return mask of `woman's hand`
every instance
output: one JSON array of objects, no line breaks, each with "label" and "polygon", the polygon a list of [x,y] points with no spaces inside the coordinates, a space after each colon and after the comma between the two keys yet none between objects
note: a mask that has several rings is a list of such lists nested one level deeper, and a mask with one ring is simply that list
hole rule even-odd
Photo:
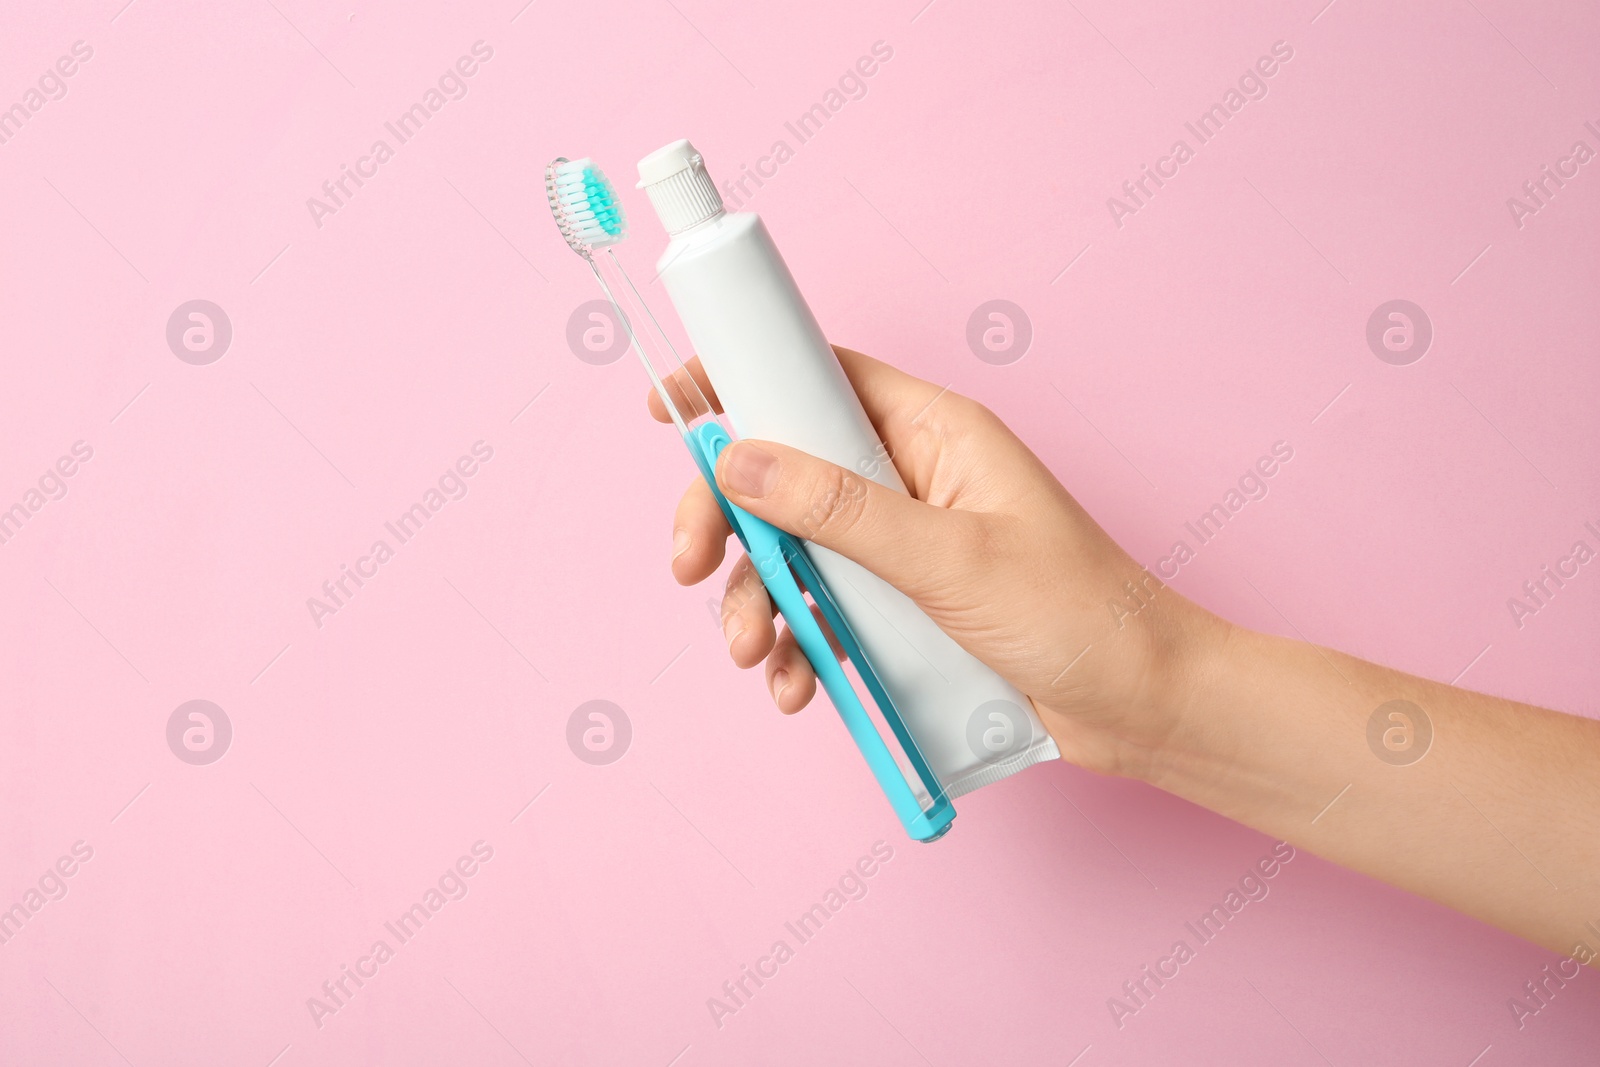
[{"label": "woman's hand", "polygon": [[[911,496],[781,445],[758,441],[735,442],[718,461],[718,481],[729,499],[757,516],[851,558],[908,594],[955,640],[1029,696],[1066,759],[1093,770],[1131,775],[1340,863],[1471,914],[1571,957],[1573,966],[1600,960],[1600,723],[1453,688],[1300,642],[1235,628],[1161,586],[1098,527],[1029,450],[985,407],[854,352],[835,349]],[[744,668],[766,659],[769,688],[781,710],[795,712],[812,698],[816,678],[790,636],[776,634],[766,593],[746,559],[734,567],[722,608],[731,655]],[[730,531],[704,482],[696,479],[678,505],[673,572],[685,585],[705,579],[721,564]],[[1429,727],[1422,747],[1399,758],[1373,746],[1372,723],[1395,707]]]},{"label": "woman's hand", "polygon": [[[732,502],[774,525],[849,557],[906,593],[951,637],[1029,696],[1068,760],[1106,772],[1140,774],[1170,728],[1173,686],[1180,684],[1192,649],[1222,637],[1226,626],[1170,591],[1117,546],[1015,435],[984,406],[856,352],[834,349],[911,496],[786,446],[764,441],[738,441],[725,451],[716,467],[719,485]],[[747,556],[731,571],[722,606],[724,632],[734,663],[745,669],[765,660],[768,688],[779,709],[792,714],[808,704],[816,689],[816,676],[787,629],[778,634],[768,596]],[[731,531],[704,481],[696,478],[685,493],[675,514],[672,571],[681,584],[700,583],[721,565]],[[712,404],[717,402],[696,361],[689,369]],[[652,392],[652,414],[667,422],[666,410]]]}]

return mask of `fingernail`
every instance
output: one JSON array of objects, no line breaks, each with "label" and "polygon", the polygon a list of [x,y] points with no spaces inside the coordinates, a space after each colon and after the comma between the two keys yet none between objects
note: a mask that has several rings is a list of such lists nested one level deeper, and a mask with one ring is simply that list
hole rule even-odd
[{"label": "fingernail", "polygon": [[674,561],[686,552],[692,543],[692,538],[688,531],[682,528],[676,528],[673,535],[673,553],[672,557]]},{"label": "fingernail", "polygon": [[723,626],[726,644],[730,650],[737,639],[746,629],[743,619],[738,614],[734,614],[724,621]]},{"label": "fingernail", "polygon": [[790,676],[788,670],[780,668],[774,674],[772,682],[774,701],[781,704],[781,698],[789,684]]},{"label": "fingernail", "polygon": [[776,485],[779,475],[779,464],[776,457],[755,445],[747,442],[740,442],[730,446],[723,468],[723,480],[726,487],[744,496],[758,498],[766,496]]}]

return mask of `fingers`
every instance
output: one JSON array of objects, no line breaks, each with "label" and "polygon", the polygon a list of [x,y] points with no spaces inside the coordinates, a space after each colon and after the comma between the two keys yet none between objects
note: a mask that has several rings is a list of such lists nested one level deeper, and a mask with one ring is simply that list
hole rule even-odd
[{"label": "fingers", "polygon": [[[709,410],[721,414],[722,407],[698,357],[693,357],[684,367],[663,380],[663,384],[680,412],[687,421]],[[672,420],[659,394],[653,388],[646,398],[650,413],[657,421],[666,423]]]},{"label": "fingers", "polygon": [[[935,487],[942,459],[948,460],[948,441],[971,434],[982,425],[981,406],[943,386],[916,377],[856,351],[834,345],[834,351],[884,446],[884,454],[874,457],[874,462],[891,463],[916,499],[928,500]],[[859,468],[874,478],[877,471]]]},{"label": "fingers", "polygon": [[756,569],[747,556],[742,556],[729,575],[722,607],[722,620],[724,635],[732,660],[742,669],[748,669],[761,661],[773,649],[776,636],[771,602]]},{"label": "fingers", "polygon": [[[787,625],[780,634],[775,631],[775,610],[755,568],[747,556],[742,556],[729,576],[722,608],[724,632],[730,655],[737,667],[747,669],[764,660],[767,687],[775,705],[786,714],[797,713],[812,700],[817,689],[817,676]],[[810,606],[813,618],[823,627],[835,656],[842,659],[844,653],[827,627],[818,608]]]},{"label": "fingers", "polygon": [[806,706],[815,694],[817,686],[816,675],[800,649],[792,632],[786,626],[767,659],[766,674],[767,685],[775,705],[785,714],[794,714]]},{"label": "fingers", "polygon": [[[873,423],[880,427],[898,422],[909,423],[929,410],[929,406],[947,390],[859,352],[834,345],[833,350]],[[717,414],[722,413],[722,406],[698,356],[691,358],[682,369],[663,380],[668,392],[686,415],[704,413],[707,402]],[[653,388],[647,396],[650,413],[658,422],[671,422],[670,417],[658,393]]]},{"label": "fingers", "polygon": [[[965,407],[975,406],[965,398],[856,351],[834,345],[833,350],[871,420],[888,449],[883,461],[892,462],[916,496],[923,497],[930,484],[936,464],[945,419],[952,415],[959,419]],[[662,383],[683,416],[691,420],[709,409],[720,415],[724,410],[699,357],[694,357]],[[660,395],[654,389],[646,396],[651,417],[663,423],[673,421]]]},{"label": "fingers", "polygon": [[967,513],[929,505],[803,452],[767,441],[739,441],[728,447],[720,457],[716,471],[719,484],[731,501],[773,524],[855,560],[915,599],[933,591],[929,583],[940,581],[949,568],[939,566],[939,561],[968,561],[976,543],[975,519]]},{"label": "fingers", "polygon": [[[747,556],[741,556],[729,574],[720,613],[730,658],[744,670],[767,658],[766,678],[769,691],[779,709],[791,715],[808,704],[817,689],[815,673],[786,626],[781,637],[775,631],[775,610],[756,570]],[[695,479],[685,491],[677,510],[673,572],[680,584],[694,584],[712,575],[723,561],[730,529],[703,479]],[[811,613],[822,626],[836,657],[843,659],[843,651],[814,606]]]},{"label": "fingers", "polygon": [[835,345],[833,349],[870,419],[881,431],[908,425],[928,411],[933,403],[948,391],[948,387],[940,387],[859,352]]},{"label": "fingers", "polygon": [[675,514],[671,568],[674,578],[682,585],[692,585],[704,580],[716,571],[724,560],[727,541],[732,531],[704,478],[695,477],[681,497]]},{"label": "fingers", "polygon": [[[810,703],[817,689],[816,674],[786,625],[781,634],[776,633],[776,610],[749,556],[741,556],[729,574],[721,608],[723,630],[730,657],[738,667],[746,670],[765,659],[767,687],[777,708],[786,714],[794,714]],[[702,479],[695,481],[685,493],[678,510],[679,534],[696,529],[689,544],[673,560],[674,574],[682,584],[698,583],[720,566],[730,531]],[[842,660],[845,652],[815,606],[809,608],[822,629],[835,656]]]}]

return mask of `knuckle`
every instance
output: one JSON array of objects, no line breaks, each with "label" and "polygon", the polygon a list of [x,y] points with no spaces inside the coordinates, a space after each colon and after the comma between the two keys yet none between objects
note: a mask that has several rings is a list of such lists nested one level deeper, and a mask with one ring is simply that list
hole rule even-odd
[{"label": "knuckle", "polygon": [[1003,423],[999,416],[990,408],[981,402],[965,396],[957,396],[952,407],[952,415],[962,424],[989,426]]},{"label": "knuckle", "polygon": [[954,557],[961,560],[979,559],[992,560],[1003,558],[1008,552],[1009,546],[1006,542],[1005,532],[992,523],[968,520],[955,523],[949,533],[947,547]]},{"label": "knuckle", "polygon": [[718,512],[716,502],[703,478],[697,478],[686,487],[680,498],[675,511],[675,518],[679,525],[703,525]]},{"label": "knuckle", "polygon": [[746,555],[732,570],[726,581],[723,602],[723,614],[725,618],[730,615],[736,613],[755,596],[757,590],[761,588],[760,579]]}]

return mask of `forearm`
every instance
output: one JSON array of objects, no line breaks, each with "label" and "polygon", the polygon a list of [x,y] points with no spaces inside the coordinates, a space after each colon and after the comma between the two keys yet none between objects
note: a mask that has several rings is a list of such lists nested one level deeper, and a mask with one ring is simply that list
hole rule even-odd
[{"label": "forearm", "polygon": [[[741,440],[718,460],[718,484],[733,504],[865,566],[912,598],[950,636],[1028,695],[1067,760],[1097,771],[1134,776],[1351,868],[1451,906],[1568,955],[1583,941],[1600,951],[1600,723],[1461,691],[1304,644],[1238,630],[1183,599],[1120,549],[995,414],[942,388],[843,349],[837,353],[912,496],[778,443]],[[815,690],[815,674],[794,641],[776,637],[769,601],[758,585],[723,611],[743,624],[731,629],[730,650],[743,666],[767,657],[769,687],[780,708],[796,712]],[[697,482],[679,507],[674,571],[682,581],[701,581],[720,565],[729,529],[713,497]],[[1393,701],[1409,701],[1412,721],[1381,722],[1369,744],[1372,713]],[[1416,733],[1394,753],[1381,742],[1387,729],[1402,743],[1408,725]]]},{"label": "forearm", "polygon": [[[1556,951],[1571,955],[1580,941],[1600,951],[1600,723],[1430,682],[1312,645],[1223,626],[1183,670],[1165,734],[1150,755],[1144,776],[1157,786],[1341,864],[1462,911]],[[1411,703],[1388,708],[1369,742],[1369,722],[1377,709],[1395,699]]]}]

